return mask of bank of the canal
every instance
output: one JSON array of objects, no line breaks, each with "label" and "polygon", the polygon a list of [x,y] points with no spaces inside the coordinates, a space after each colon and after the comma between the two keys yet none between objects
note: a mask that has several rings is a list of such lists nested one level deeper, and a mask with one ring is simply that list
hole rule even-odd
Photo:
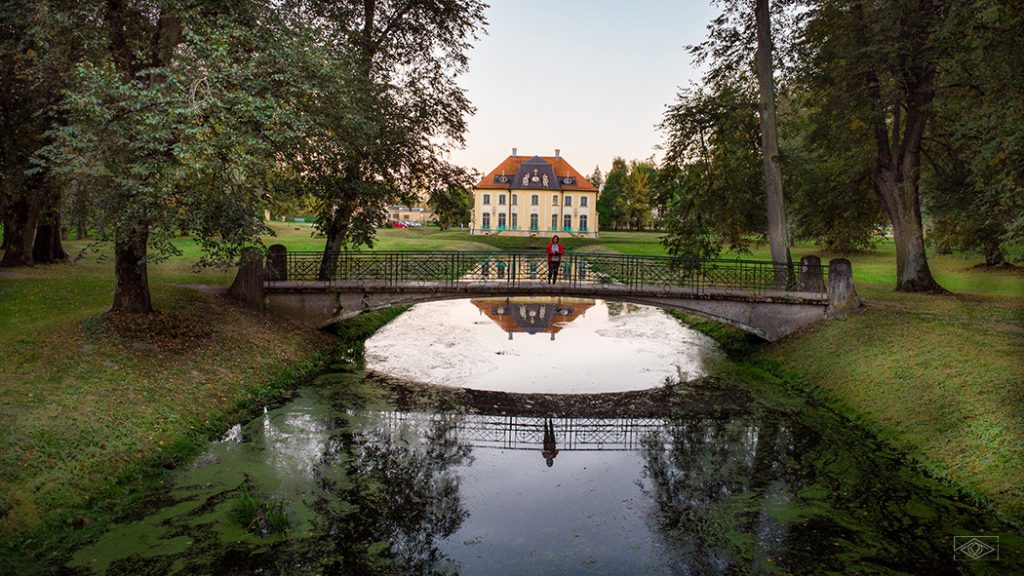
[{"label": "bank of the canal", "polygon": [[[399,376],[363,372],[358,364],[336,364],[288,403],[245,421],[157,490],[143,506],[75,554],[68,567],[76,573],[151,575],[172,573],[361,574],[448,573],[458,565],[468,574],[733,573],[1013,574],[1022,567],[1023,538],[953,486],[920,473],[899,451],[751,360],[724,361],[719,357],[705,377],[628,392],[560,396],[475,390],[415,383]],[[991,534],[1002,538],[1000,563],[957,563],[952,554],[954,535]],[[362,341],[393,314],[362,317],[340,328],[346,356],[358,357]],[[542,463],[539,441],[529,430],[553,415],[561,452],[553,468]],[[645,430],[628,449],[590,447],[598,427],[622,428]],[[387,340],[411,343],[422,337],[412,314],[394,325]],[[448,335],[466,322],[443,308],[436,328]],[[507,352],[512,346],[492,342],[490,354]],[[365,348],[372,357],[382,343],[370,342]],[[524,387],[509,373],[509,390]],[[635,311],[635,321],[658,313]],[[558,339],[574,342],[570,327]],[[641,371],[650,360],[640,360],[632,369]],[[580,436],[568,431],[597,426]],[[610,336],[604,326],[588,328]]]},{"label": "bank of the canal", "polygon": [[72,549],[101,533],[112,520],[132,514],[142,499],[167,478],[169,471],[182,465],[234,423],[251,417],[264,406],[286,402],[298,386],[336,361],[340,351],[337,338],[238,305],[218,295],[161,284],[154,289],[158,313],[141,322],[103,316],[101,299],[93,308],[94,291],[104,290],[107,282],[87,277],[64,282],[44,274],[63,275],[70,271],[57,267],[33,271],[17,281],[0,282],[0,299],[10,314],[0,315],[0,422],[0,574],[51,574],[68,558]]},{"label": "bank of the canal", "polygon": [[811,398],[861,426],[908,457],[929,474],[959,488],[1018,528],[1024,527],[1024,385],[1024,301],[996,296],[900,294],[868,284],[860,289],[869,304],[863,312],[827,322],[770,345],[733,328],[697,317],[677,315],[683,322],[715,339],[737,363],[773,379],[784,393]]}]

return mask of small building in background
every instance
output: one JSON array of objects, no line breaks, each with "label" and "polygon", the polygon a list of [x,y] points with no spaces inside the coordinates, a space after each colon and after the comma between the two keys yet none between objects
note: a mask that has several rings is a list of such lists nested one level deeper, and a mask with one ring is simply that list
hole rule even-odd
[{"label": "small building in background", "polygon": [[416,222],[423,226],[427,225],[430,222],[436,221],[436,214],[431,210],[423,206],[415,206],[411,207],[402,205],[390,205],[387,210],[389,220],[393,222],[397,221],[407,224],[411,222]]},{"label": "small building in background", "polygon": [[556,148],[554,156],[520,156],[514,148],[513,153],[478,182],[474,188],[474,202],[472,214],[471,233],[480,235],[497,234],[520,236],[546,236],[558,234],[580,237],[597,238],[599,230],[598,215],[596,210],[598,189],[589,182],[562,157]]}]

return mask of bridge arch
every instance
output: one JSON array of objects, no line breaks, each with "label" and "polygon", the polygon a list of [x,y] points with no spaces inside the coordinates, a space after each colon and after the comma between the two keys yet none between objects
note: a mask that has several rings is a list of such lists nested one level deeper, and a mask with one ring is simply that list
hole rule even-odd
[{"label": "bridge arch", "polygon": [[[809,256],[800,263],[798,281],[793,280],[796,264],[749,261],[626,256],[614,254],[571,254],[561,263],[562,279],[554,285],[542,280],[547,264],[542,252],[424,252],[292,253],[276,252],[268,258],[252,258],[241,268],[231,291],[236,296],[319,328],[367,311],[395,306],[456,299],[530,296],[578,297],[639,304],[682,311],[722,322],[773,342],[824,318],[836,304],[830,298],[835,274],[829,277],[828,290],[824,278],[828,268]],[[844,298],[857,300],[845,263]]]}]

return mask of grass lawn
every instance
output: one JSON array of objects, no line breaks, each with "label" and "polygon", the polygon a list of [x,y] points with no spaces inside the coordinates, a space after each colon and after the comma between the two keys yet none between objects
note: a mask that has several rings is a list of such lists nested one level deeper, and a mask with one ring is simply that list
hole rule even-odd
[{"label": "grass lawn", "polygon": [[[99,320],[112,301],[113,283],[109,244],[68,264],[0,272],[0,505],[0,573],[21,573],[5,566],[29,549],[55,556],[102,527],[143,479],[151,479],[192,453],[208,436],[221,432],[244,411],[267,401],[338,345],[334,340],[266,314],[251,311],[181,284],[228,285],[233,271],[191,270],[201,252],[189,238],[175,242],[184,254],[149,268],[157,315],[140,327]],[[850,256],[859,292],[870,304],[867,312],[821,325],[760,351],[754,359],[789,377],[800,392],[816,394],[918,459],[924,467],[992,500],[1004,515],[1019,522],[1024,518],[1024,279],[1016,272],[973,269],[977,257],[933,256],[931,266],[940,283],[957,294],[948,297],[896,294],[892,243],[882,243],[875,252]],[[382,229],[373,250],[538,249],[546,246],[547,238],[479,237],[466,232],[425,229]],[[563,238],[569,250],[610,251],[628,254],[665,254],[656,233],[606,233],[598,239]],[[323,245],[307,224],[275,224],[276,239],[293,250],[320,250]],[[89,246],[89,242],[67,242],[73,256]],[[812,245],[797,245],[794,258],[817,251]],[[766,245],[743,258],[767,259]]]},{"label": "grass lawn", "polygon": [[150,277],[158,313],[141,325],[98,318],[110,305],[113,287],[111,262],[89,259],[73,264],[0,271],[0,493],[0,574],[50,573],[52,559],[61,557],[75,543],[98,531],[129,504],[142,485],[160,478],[165,469],[183,462],[207,441],[256,407],[276,400],[279,393],[318,365],[337,345],[331,338],[269,315],[237,306],[221,297],[174,285],[178,281],[223,282],[230,275],[208,272],[195,276],[181,259],[156,267]]}]

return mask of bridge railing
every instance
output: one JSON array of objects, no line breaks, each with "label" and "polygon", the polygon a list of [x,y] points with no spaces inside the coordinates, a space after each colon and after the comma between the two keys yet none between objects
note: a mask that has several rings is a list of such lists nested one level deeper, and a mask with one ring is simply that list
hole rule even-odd
[{"label": "bridge railing", "polygon": [[[513,286],[545,283],[548,277],[547,254],[542,251],[440,251],[408,252],[386,251],[343,251],[334,253],[314,252],[271,253],[265,264],[265,284],[271,287],[282,282],[382,282],[389,285],[413,282],[450,286],[467,283],[505,283]],[[785,290],[825,294],[827,267],[815,263],[811,269],[801,269],[801,264],[751,260],[705,259],[657,256],[638,256],[602,253],[569,253],[559,262],[558,284],[574,286],[603,284],[619,286],[626,290],[649,290],[673,288],[685,288],[695,293],[702,293],[713,289],[762,294],[768,291]],[[787,279],[780,285],[780,272]]]}]

